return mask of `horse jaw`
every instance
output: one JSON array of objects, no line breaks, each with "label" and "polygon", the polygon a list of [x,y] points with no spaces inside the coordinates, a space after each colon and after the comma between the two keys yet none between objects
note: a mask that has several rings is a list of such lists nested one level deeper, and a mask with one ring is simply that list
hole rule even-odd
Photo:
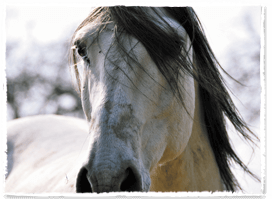
[{"label": "horse jaw", "polygon": [[163,164],[159,164],[151,173],[151,179],[152,183],[151,186],[150,191],[175,192],[182,191],[223,191],[224,187],[214,155],[208,139],[207,131],[204,125],[204,120],[202,110],[201,100],[198,93],[198,85],[195,81],[195,90],[196,96],[195,107],[194,120],[192,132],[190,139],[184,151],[175,159],[171,161],[167,162]]}]

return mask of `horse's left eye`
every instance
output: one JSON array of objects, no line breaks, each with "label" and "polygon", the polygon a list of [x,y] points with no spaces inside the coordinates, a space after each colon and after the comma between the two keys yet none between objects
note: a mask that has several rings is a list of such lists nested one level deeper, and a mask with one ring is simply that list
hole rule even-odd
[{"label": "horse's left eye", "polygon": [[87,58],[87,54],[86,47],[77,47],[77,51],[78,53],[83,59],[85,61],[89,64],[90,62],[88,56]]},{"label": "horse's left eye", "polygon": [[85,46],[84,48],[78,48],[77,50],[78,54],[82,57],[85,57],[87,55]]}]

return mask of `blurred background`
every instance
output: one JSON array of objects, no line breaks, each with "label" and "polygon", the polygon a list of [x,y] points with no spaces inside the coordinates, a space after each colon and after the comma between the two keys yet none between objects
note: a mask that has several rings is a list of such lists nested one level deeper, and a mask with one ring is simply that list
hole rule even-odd
[{"label": "blurred background", "polygon": [[[91,7],[39,6],[17,6],[7,6],[6,13],[6,68],[7,90],[7,120],[39,114],[58,114],[84,118],[79,97],[73,86],[73,81],[69,71],[68,54],[69,43],[74,30],[87,16],[92,9]],[[227,83],[233,95],[233,99],[241,114],[254,132],[260,137],[260,116],[261,94],[260,71],[260,53],[261,7],[214,7],[194,7],[202,23],[211,46],[224,69],[233,77],[246,86],[240,85],[225,75]],[[261,142],[257,142],[259,147],[249,146],[240,139],[230,125],[229,130],[232,143],[238,154],[251,170],[261,178]],[[262,184],[254,180],[233,164],[233,170],[246,193],[261,193]]]}]

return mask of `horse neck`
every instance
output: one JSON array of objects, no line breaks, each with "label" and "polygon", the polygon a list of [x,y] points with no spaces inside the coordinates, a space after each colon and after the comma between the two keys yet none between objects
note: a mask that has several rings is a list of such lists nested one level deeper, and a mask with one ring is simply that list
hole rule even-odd
[{"label": "horse neck", "polygon": [[152,172],[151,177],[151,187],[150,191],[219,191],[223,191],[223,184],[220,176],[219,169],[216,162],[212,149],[209,142],[207,131],[204,124],[204,120],[202,107],[201,100],[199,94],[198,85],[195,81],[195,108],[193,128],[191,136],[185,150],[177,158],[158,167]]}]

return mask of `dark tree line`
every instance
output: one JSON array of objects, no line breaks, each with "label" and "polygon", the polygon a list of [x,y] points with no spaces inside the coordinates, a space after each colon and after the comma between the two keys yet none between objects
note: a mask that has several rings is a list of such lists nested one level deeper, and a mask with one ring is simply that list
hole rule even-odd
[{"label": "dark tree line", "polygon": [[52,114],[67,115],[84,118],[83,117],[80,98],[73,85],[69,69],[68,56],[68,52],[69,40],[66,38],[58,42],[45,45],[34,41],[33,40],[25,46],[19,42],[7,41],[6,48],[6,65],[7,87],[7,95],[8,119],[14,119],[30,115],[45,114]]}]

